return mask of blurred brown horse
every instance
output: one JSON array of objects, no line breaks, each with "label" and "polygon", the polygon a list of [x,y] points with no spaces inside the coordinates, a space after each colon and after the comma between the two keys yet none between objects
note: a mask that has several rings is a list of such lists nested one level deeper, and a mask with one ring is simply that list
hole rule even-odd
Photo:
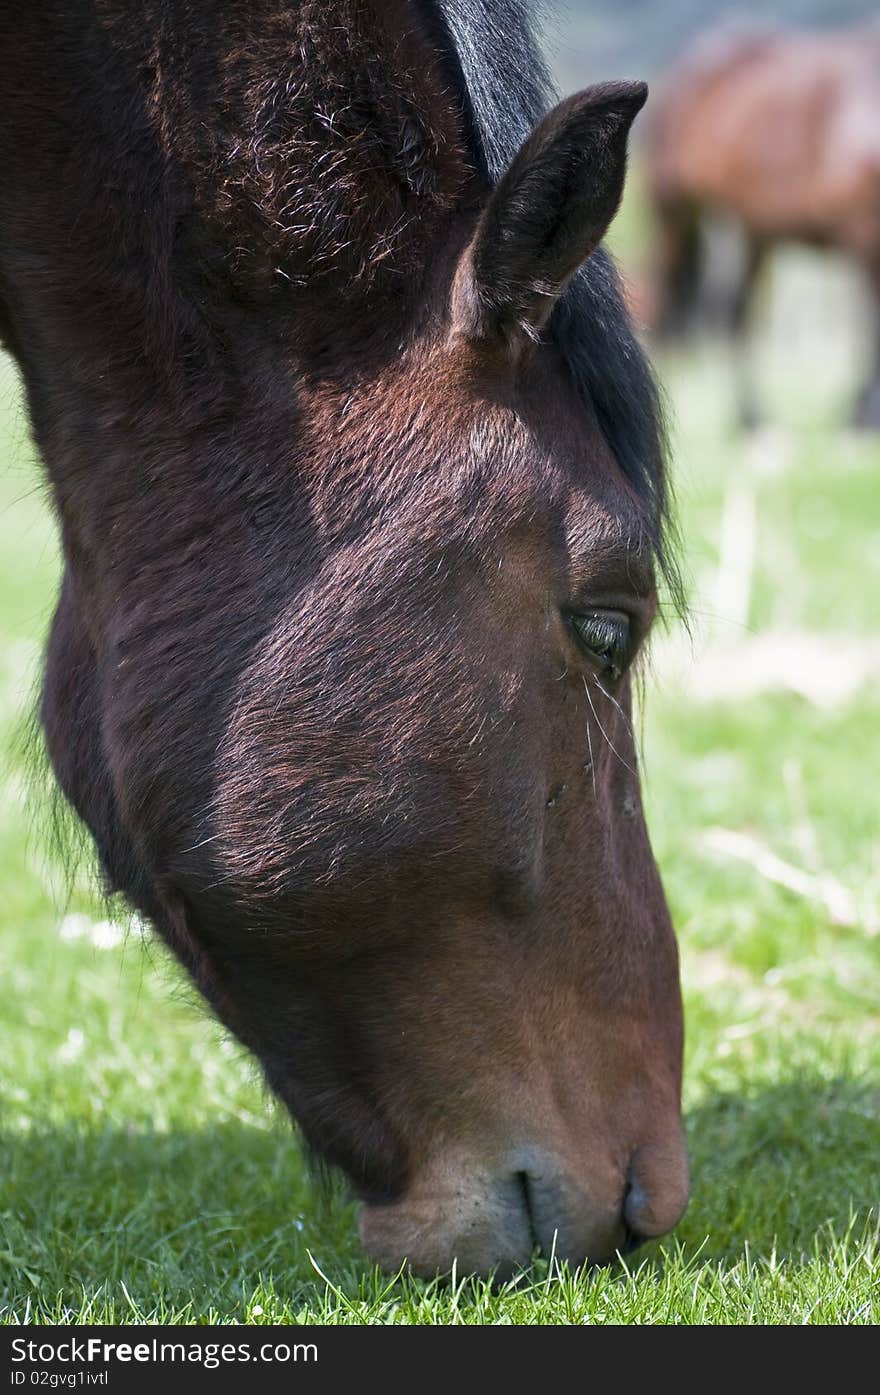
[{"label": "blurred brown horse", "polygon": [[[679,333],[691,326],[702,286],[703,216],[713,212],[731,216],[743,229],[746,249],[725,316],[734,334],[742,334],[754,285],[768,253],[778,242],[789,240],[842,251],[863,267],[874,293],[876,324],[876,351],[871,376],[858,401],[855,420],[861,425],[880,428],[880,28],[872,26],[844,32],[817,34],[766,31],[713,33],[699,40],[672,75],[654,110],[649,139],[649,184],[659,226],[658,252],[660,280],[657,328],[663,336]],[[746,420],[756,415],[751,393],[741,402]]]}]

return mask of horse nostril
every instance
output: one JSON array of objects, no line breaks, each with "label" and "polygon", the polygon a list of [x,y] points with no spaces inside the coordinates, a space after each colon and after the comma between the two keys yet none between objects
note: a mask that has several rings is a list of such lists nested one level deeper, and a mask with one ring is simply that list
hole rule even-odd
[{"label": "horse nostril", "polygon": [[509,1178],[515,1190],[508,1193],[512,1200],[515,1195],[522,1236],[527,1235],[532,1254],[539,1250],[545,1259],[553,1255],[558,1260],[578,1265],[586,1261],[600,1263],[610,1260],[624,1243],[629,1233],[617,1205],[600,1206],[550,1159],[536,1158],[533,1169],[516,1171]]},{"label": "horse nostril", "polygon": [[517,1172],[514,1179],[519,1188],[523,1209],[528,1226],[531,1244],[533,1249],[541,1244],[536,1229],[531,1188],[531,1180],[527,1172]]}]

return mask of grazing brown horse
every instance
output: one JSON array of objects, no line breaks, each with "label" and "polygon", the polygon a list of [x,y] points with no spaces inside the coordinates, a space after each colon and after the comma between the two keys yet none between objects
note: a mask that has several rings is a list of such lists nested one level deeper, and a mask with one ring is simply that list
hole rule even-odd
[{"label": "grazing brown horse", "polygon": [[[658,326],[661,333],[682,331],[694,311],[700,290],[701,224],[707,211],[731,215],[746,236],[741,271],[728,307],[731,330],[741,336],[754,284],[769,250],[785,240],[840,250],[862,267],[871,288],[876,329],[876,355],[871,378],[858,400],[856,422],[880,429],[880,27],[869,26],[858,30],[817,34],[765,31],[734,33],[724,30],[702,37],[669,77],[665,91],[655,103],[649,130],[648,176],[659,227],[660,279]],[[746,417],[754,416],[755,404],[749,395],[743,402]]]},{"label": "grazing brown horse", "polygon": [[609,83],[577,94],[546,114],[544,75],[521,0],[41,0],[0,9],[0,298],[4,338],[19,362],[63,537],[65,571],[46,662],[41,720],[61,789],[92,833],[108,885],[151,920],[222,1020],[255,1054],[313,1150],[346,1172],[364,1203],[361,1226],[366,1249],[385,1265],[511,1271],[540,1245],[574,1261],[598,1258],[675,1225],[686,1202],[687,1171],[680,1119],[682,1020],[675,940],[644,823],[631,727],[631,674],[654,617],[666,508],[660,426],[652,383],[600,242],[622,196],[628,127],[646,98],[642,83]]}]

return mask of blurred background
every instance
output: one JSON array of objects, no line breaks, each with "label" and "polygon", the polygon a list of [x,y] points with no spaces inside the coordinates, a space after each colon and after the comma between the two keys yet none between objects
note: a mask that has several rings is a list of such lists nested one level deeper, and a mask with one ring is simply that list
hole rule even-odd
[{"label": "blurred background", "polygon": [[[676,1240],[692,1268],[672,1304],[681,1321],[700,1315],[696,1296],[715,1284],[726,1320],[749,1320],[759,1291],[764,1313],[876,1319],[880,1276],[877,1241],[880,1107],[880,435],[849,425],[870,370],[878,324],[865,269],[853,257],[786,238],[764,259],[735,345],[723,314],[659,342],[659,241],[647,136],[655,100],[638,124],[628,195],[610,238],[666,392],[689,610],[685,627],[668,604],[644,686],[642,757],[650,826],[681,940],[688,1032],[685,1102],[694,1166],[694,1199]],[[105,1292],[104,1319],[188,1304],[190,1312],[276,1312],[261,1273],[285,1267],[288,1287],[309,1273],[307,1246],[335,1273],[358,1264],[348,1219],[317,1217],[304,1173],[243,1058],[189,1002],[176,970],[98,899],[84,870],[70,888],[62,864],[47,851],[43,796],[29,774],[27,722],[58,573],[57,548],[11,366],[0,364],[0,947],[5,985],[0,1006],[0,1119],[11,1149],[0,1211],[0,1278],[15,1310],[62,1314],[79,1292]],[[563,91],[609,76],[646,76],[658,94],[674,84],[685,46],[720,21],[732,35],[757,22],[836,31],[876,15],[868,0],[582,0],[549,25],[549,49]],[[743,265],[744,233],[728,210],[712,208],[702,230],[716,278]],[[880,123],[880,41],[873,98],[866,92],[839,159]],[[784,114],[757,125],[743,163],[802,119]],[[743,361],[758,410],[742,413]],[[201,1266],[209,1250],[216,1266],[208,1291]]]},{"label": "blurred background", "polygon": [[613,76],[640,75],[650,79],[671,67],[689,40],[720,24],[769,24],[831,30],[878,16],[877,0],[738,0],[612,0],[564,0],[561,5],[545,0],[551,53],[560,83],[567,88]]}]

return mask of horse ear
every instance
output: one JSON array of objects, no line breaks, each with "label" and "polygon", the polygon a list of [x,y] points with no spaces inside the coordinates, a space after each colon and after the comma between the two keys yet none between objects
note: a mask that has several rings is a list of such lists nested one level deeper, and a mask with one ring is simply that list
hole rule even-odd
[{"label": "horse ear", "polygon": [[563,101],[544,117],[524,143],[489,200],[456,274],[452,300],[452,331],[476,341],[502,341],[514,348],[525,340],[537,340],[569,278],[601,242],[619,206],[625,181],[627,142],[630,125],[648,97],[645,83],[622,81],[593,86]]}]

